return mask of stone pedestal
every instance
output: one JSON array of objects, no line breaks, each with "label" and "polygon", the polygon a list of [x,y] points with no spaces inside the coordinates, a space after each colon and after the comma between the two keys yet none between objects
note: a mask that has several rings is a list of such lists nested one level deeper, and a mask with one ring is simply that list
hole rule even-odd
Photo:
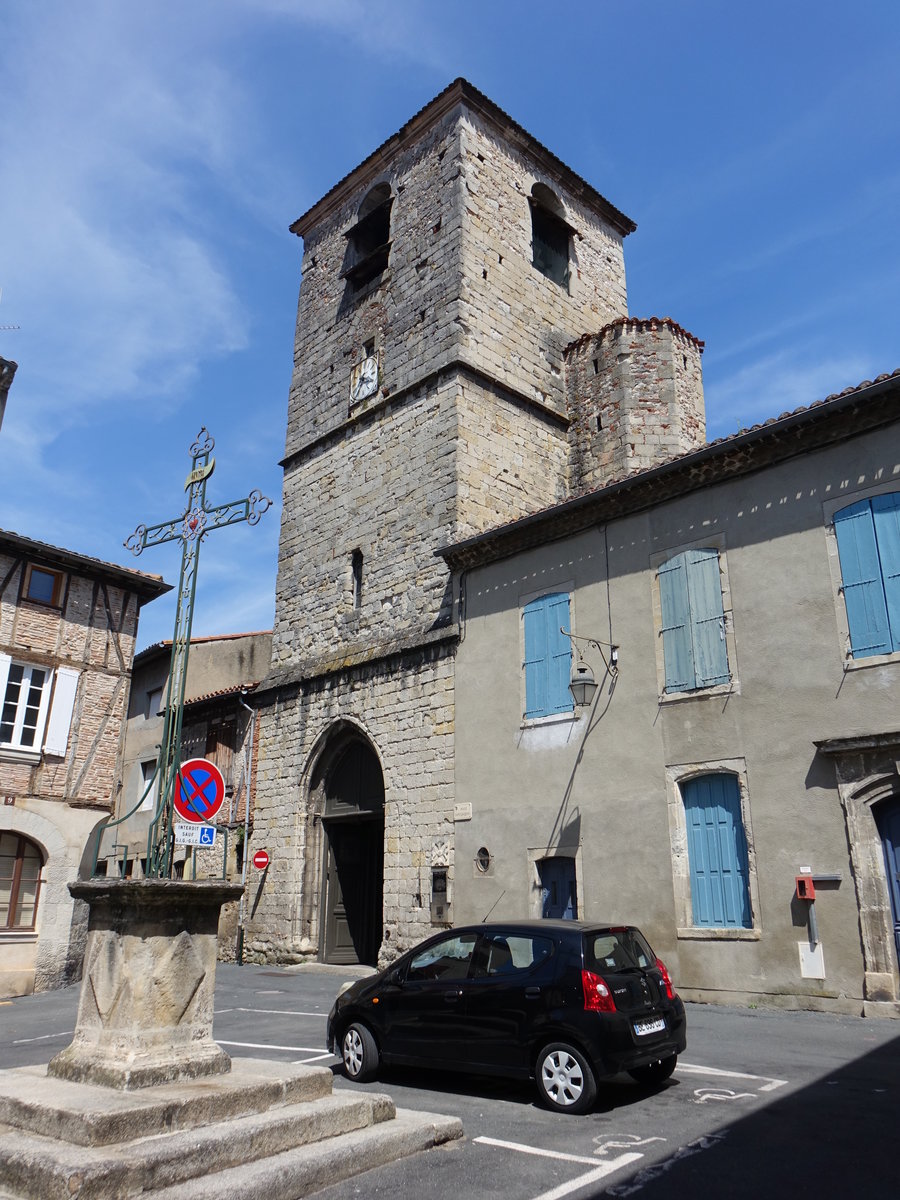
[{"label": "stone pedestal", "polygon": [[222,903],[239,898],[242,888],[219,881],[140,880],[134,881],[96,879],[69,885],[72,896],[87,903],[90,911],[81,995],[73,1042],[47,1066],[50,1076],[127,1090],[229,1072],[232,1060],[212,1039],[218,919]]}]

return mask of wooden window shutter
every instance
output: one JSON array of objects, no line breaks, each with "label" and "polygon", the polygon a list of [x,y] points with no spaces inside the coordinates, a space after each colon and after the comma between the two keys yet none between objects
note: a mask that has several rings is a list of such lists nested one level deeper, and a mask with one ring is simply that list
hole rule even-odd
[{"label": "wooden window shutter", "polygon": [[694,926],[717,928],[751,928],[752,924],[749,897],[749,874],[747,846],[741,813],[739,784],[735,775],[720,774],[703,776],[686,782],[682,788],[687,830]]},{"label": "wooden window shutter", "polygon": [[900,651],[900,493],[895,492],[871,498],[872,508],[892,651]]},{"label": "wooden window shutter", "polygon": [[56,756],[65,757],[80,671],[60,666],[56,672],[52,703],[43,748],[45,753]]},{"label": "wooden window shutter", "polygon": [[660,595],[665,673],[665,691],[670,692],[689,690],[695,686],[692,643],[690,625],[690,605],[684,554],[679,554],[668,560],[660,566],[658,573]]},{"label": "wooden window shutter", "polygon": [[889,653],[892,647],[886,602],[871,502],[863,500],[841,510],[834,515],[834,525],[838,546],[844,597],[849,627],[852,657],[857,658]]},{"label": "wooden window shutter", "polygon": [[686,552],[687,579],[690,609],[695,687],[710,687],[730,681],[725,634],[725,622],[721,586],[718,550],[703,548]]}]

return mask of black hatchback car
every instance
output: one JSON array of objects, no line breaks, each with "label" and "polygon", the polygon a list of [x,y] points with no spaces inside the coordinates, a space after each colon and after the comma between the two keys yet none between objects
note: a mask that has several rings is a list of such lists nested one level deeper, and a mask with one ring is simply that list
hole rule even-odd
[{"label": "black hatchback car", "polygon": [[450,930],[430,938],[378,974],[353,983],[338,996],[328,1018],[328,1049],[341,1056],[347,1077],[361,1082],[374,1077],[381,1062],[534,1079],[541,1099],[553,1109],[571,1113],[587,1112],[596,1098],[596,1079],[626,1071],[640,1084],[658,1084],[669,1078],[686,1043],[685,1010],[665,967],[636,927],[569,921],[535,920],[493,923]]}]

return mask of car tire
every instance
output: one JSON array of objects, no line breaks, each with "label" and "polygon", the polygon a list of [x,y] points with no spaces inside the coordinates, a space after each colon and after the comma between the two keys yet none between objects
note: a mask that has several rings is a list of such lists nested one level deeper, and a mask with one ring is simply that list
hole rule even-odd
[{"label": "car tire", "polygon": [[537,1088],[542,1101],[550,1108],[556,1111],[574,1114],[587,1112],[593,1106],[597,1093],[597,1086],[593,1070],[580,1052],[570,1045],[563,1043],[552,1043],[543,1048],[538,1056],[535,1069]]},{"label": "car tire", "polygon": [[649,1064],[631,1069],[628,1073],[637,1083],[646,1086],[658,1086],[670,1078],[675,1069],[677,1061],[677,1055],[670,1056]]},{"label": "car tire", "polygon": [[375,1040],[368,1028],[360,1023],[353,1023],[346,1028],[341,1040],[341,1054],[344,1072],[349,1079],[358,1082],[365,1082],[374,1078],[378,1072],[379,1054]]}]

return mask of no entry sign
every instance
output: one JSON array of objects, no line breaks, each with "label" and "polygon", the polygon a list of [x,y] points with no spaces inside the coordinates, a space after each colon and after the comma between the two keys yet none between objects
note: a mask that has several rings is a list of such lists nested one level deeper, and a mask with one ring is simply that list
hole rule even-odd
[{"label": "no entry sign", "polygon": [[264,870],[268,867],[270,860],[267,850],[259,850],[254,853],[252,860],[253,866],[259,870]]},{"label": "no entry sign", "polygon": [[196,758],[187,761],[179,768],[173,802],[177,813],[187,821],[194,822],[205,822],[211,820],[222,805],[225,790],[223,778],[218,768],[209,760]]}]

